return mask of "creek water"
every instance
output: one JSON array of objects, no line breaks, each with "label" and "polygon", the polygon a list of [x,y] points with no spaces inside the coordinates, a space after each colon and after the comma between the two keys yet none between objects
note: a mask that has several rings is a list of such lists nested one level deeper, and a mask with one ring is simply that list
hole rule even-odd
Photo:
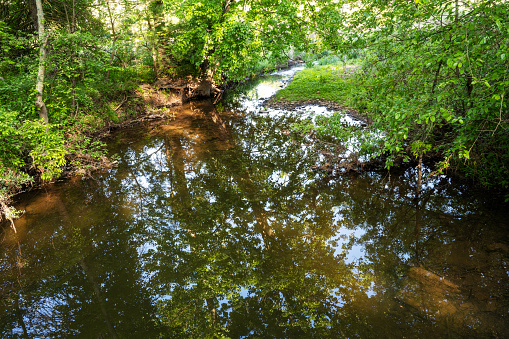
[{"label": "creek water", "polygon": [[298,111],[268,110],[261,106],[263,99],[275,93],[296,70],[259,78],[230,104],[192,103],[182,108],[172,120],[138,126],[114,134],[107,141],[110,153],[117,156],[118,166],[89,178],[77,178],[53,184],[18,197],[16,207],[26,212],[16,223],[18,234],[5,225],[0,246],[0,338],[352,338],[509,337],[509,224],[507,206],[477,188],[442,175],[423,182],[420,201],[415,198],[416,172],[412,166],[390,175],[384,170],[369,170],[353,175],[329,176],[312,168],[316,161],[306,139],[292,132],[289,125],[314,110],[317,114],[327,114],[326,110],[311,106]]}]

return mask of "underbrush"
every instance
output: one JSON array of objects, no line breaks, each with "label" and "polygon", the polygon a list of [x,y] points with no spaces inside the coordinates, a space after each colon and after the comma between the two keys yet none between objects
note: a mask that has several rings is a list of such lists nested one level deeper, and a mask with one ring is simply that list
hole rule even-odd
[{"label": "underbrush", "polygon": [[[34,185],[53,181],[64,174],[86,174],[110,163],[106,157],[105,145],[96,139],[96,135],[109,126],[129,119],[136,114],[137,99],[135,94],[140,83],[153,81],[153,69],[129,58],[129,52],[122,51],[130,46],[117,43],[117,58],[112,61],[110,51],[103,47],[105,42],[89,33],[57,34],[51,37],[44,87],[43,99],[48,110],[49,124],[39,122],[39,115],[35,108],[35,85],[37,76],[38,60],[36,51],[28,48],[36,43],[30,35],[20,42],[14,39],[2,40],[10,54],[0,57],[0,218],[12,218],[17,214],[8,203],[13,195]],[[3,37],[12,37],[4,27]]]}]

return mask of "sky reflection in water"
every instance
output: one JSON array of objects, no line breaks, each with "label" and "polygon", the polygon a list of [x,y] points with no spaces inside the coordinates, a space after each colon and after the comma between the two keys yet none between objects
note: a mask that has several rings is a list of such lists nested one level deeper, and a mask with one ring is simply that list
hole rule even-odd
[{"label": "sky reflection in water", "polygon": [[277,111],[260,112],[258,95],[272,95],[288,74],[275,74],[249,93],[251,99],[242,101],[244,115],[226,109],[220,115],[210,103],[193,103],[176,120],[121,132],[110,139],[111,152],[119,155],[119,165],[96,179],[72,179],[20,197],[19,206],[27,212],[17,223],[18,235],[4,231],[0,263],[2,292],[0,337],[31,336],[101,338],[110,337],[147,338],[170,337],[211,338],[215,337],[278,338],[424,337],[508,336],[508,212],[473,188],[444,177],[436,177],[424,185],[421,202],[414,201],[416,172],[413,168],[389,176],[384,172],[367,172],[360,175],[329,178],[311,169],[312,161],[304,139],[294,133],[284,133],[290,124],[311,108],[288,115]]}]

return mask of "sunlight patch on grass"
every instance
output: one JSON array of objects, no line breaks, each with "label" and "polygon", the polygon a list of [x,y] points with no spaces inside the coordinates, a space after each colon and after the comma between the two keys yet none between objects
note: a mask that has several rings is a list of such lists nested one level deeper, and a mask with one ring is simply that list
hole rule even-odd
[{"label": "sunlight patch on grass", "polygon": [[359,87],[355,85],[355,81],[353,78],[353,74],[357,68],[351,65],[346,66],[334,64],[332,65],[316,66],[299,72],[288,86],[278,92],[275,99],[279,101],[285,100],[290,101],[325,100],[341,103],[346,106],[353,104],[352,99],[355,95],[359,93]]}]

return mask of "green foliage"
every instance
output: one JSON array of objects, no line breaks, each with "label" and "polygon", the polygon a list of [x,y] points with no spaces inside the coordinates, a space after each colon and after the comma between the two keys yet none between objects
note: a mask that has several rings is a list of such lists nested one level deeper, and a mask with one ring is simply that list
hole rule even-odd
[{"label": "green foliage", "polygon": [[[368,21],[368,25],[379,27],[377,31],[366,36],[365,42],[376,42],[375,46],[369,48],[363,67],[364,83],[368,88],[369,106],[376,128],[383,128],[387,134],[382,152],[389,152],[392,156],[422,154],[432,149],[445,155],[442,168],[446,168],[451,162],[465,170],[467,174],[475,175],[485,184],[507,187],[509,143],[507,137],[507,103],[504,99],[509,89],[507,74],[509,67],[509,23],[507,19],[508,10],[506,5],[498,1],[465,3],[459,8],[434,1],[424,1],[415,4],[397,3],[390,5],[392,16],[379,16],[376,21]],[[367,6],[357,13],[366,13]],[[388,9],[387,5],[381,5],[380,9]],[[442,20],[436,21],[440,15]]]},{"label": "green foliage", "polygon": [[[53,32],[49,45],[50,51],[46,69],[45,101],[49,111],[50,125],[46,126],[34,120],[38,118],[35,111],[33,90],[35,83],[37,60],[15,55],[14,51],[31,46],[31,40],[18,41],[6,32],[5,26],[1,26],[1,37],[9,58],[1,59],[9,61],[1,63],[4,80],[0,80],[0,172],[2,179],[0,185],[10,191],[27,184],[36,176],[45,181],[52,180],[60,175],[63,167],[67,164],[67,157],[73,154],[88,154],[87,158],[98,159],[104,151],[96,145],[90,145],[90,140],[85,135],[109,120],[118,121],[119,117],[108,105],[103,103],[105,96],[109,101],[118,93],[134,90],[140,80],[140,75],[146,72],[145,68],[136,67],[124,68],[113,62],[110,68],[110,52],[102,47],[108,42],[103,38],[87,32],[78,31],[73,33],[65,31]],[[76,140],[68,140],[64,138],[65,130],[72,130]],[[121,43],[117,43],[118,48],[123,48]],[[106,73],[111,70],[109,79]],[[72,162],[77,166],[79,161]],[[8,46],[14,49],[7,50]]]},{"label": "green foliage", "polygon": [[201,75],[209,70],[217,81],[232,80],[238,80],[250,74],[251,69],[256,69],[261,60],[267,60],[272,64],[277,64],[287,60],[292,48],[298,48],[303,49],[308,39],[301,27],[304,22],[303,11],[298,8],[300,2],[291,0],[277,1],[264,0],[252,2],[248,5],[242,2],[211,0],[205,1],[186,0],[175,2],[167,1],[167,7],[170,14],[179,20],[174,23],[167,23],[164,35],[165,52],[170,61],[179,68],[181,74]]},{"label": "green foliage", "polygon": [[21,129],[22,123],[19,121],[18,116],[15,112],[7,111],[0,107],[0,191],[3,191],[6,198],[1,200],[6,200],[10,192],[14,191],[18,188],[23,185],[29,184],[33,179],[26,173],[20,171],[25,164],[23,154],[25,147],[23,136]]},{"label": "green foliage", "polygon": [[27,120],[23,122],[20,121],[17,113],[8,111],[0,110],[0,185],[5,189],[10,191],[22,185],[26,185],[32,181],[31,176],[26,172],[31,172],[39,174],[42,180],[50,180],[56,177],[61,173],[61,169],[66,163],[65,157],[68,153],[64,141],[62,134],[55,126],[49,125],[44,125],[40,122]]},{"label": "green foliage", "polygon": [[13,48],[17,45],[17,41],[14,36],[8,33],[9,29],[3,21],[0,21],[0,61],[0,75],[7,69],[15,63],[7,57],[12,48]]},{"label": "green foliage", "polygon": [[380,134],[376,133],[371,133],[356,125],[345,122],[345,112],[335,112],[334,114],[325,116],[321,115],[292,124],[292,128],[304,134],[308,134],[314,131],[319,139],[341,144],[346,149],[354,149],[357,157],[371,157],[380,149],[376,146],[380,143]]},{"label": "green foliage", "polygon": [[[115,61],[110,66],[111,51],[104,47],[108,43],[106,39],[86,32],[80,32],[70,33],[63,31],[57,33],[52,41],[52,53],[48,62],[48,107],[55,123],[69,123],[76,120],[82,114],[94,111],[102,112],[107,119],[109,115],[108,105],[103,105],[104,98],[110,99],[116,95],[135,90],[140,82],[146,79],[147,69],[131,60],[131,54],[135,52],[131,43],[127,40],[117,41],[115,45]],[[110,117],[114,120],[119,117]]]},{"label": "green foliage", "polygon": [[[295,83],[279,93],[278,97],[290,100],[324,99],[339,101],[359,110],[368,111],[373,121],[373,131],[384,131],[384,142],[378,154],[388,155],[387,166],[391,166],[395,158],[407,159],[431,152],[442,155],[441,170],[453,165],[478,178],[483,184],[508,188],[509,170],[509,142],[507,135],[509,116],[507,101],[509,82],[506,75],[509,68],[509,27],[507,5],[502,1],[442,2],[438,1],[384,2],[365,0],[356,3],[348,12],[339,12],[340,5],[320,3],[315,10],[317,35],[315,51],[333,50],[354,57],[363,56],[362,66],[355,76],[358,92],[345,90],[339,85],[336,92],[345,91],[345,94],[334,94],[334,88],[328,86],[329,77],[312,68],[303,78],[295,77]],[[328,63],[334,54],[324,53],[323,63]],[[334,125],[328,125],[334,135]],[[341,31],[340,38],[332,36]]]},{"label": "green foliage", "polygon": [[292,124],[291,127],[295,129],[304,134],[308,134],[316,128],[315,124],[310,120],[308,119],[304,119],[306,120],[301,120],[297,122]]},{"label": "green foliage", "polygon": [[68,152],[64,143],[64,138],[60,131],[49,125],[45,125],[38,121],[27,121],[22,128],[22,134],[27,141],[30,149],[29,155],[32,160],[32,167],[36,169],[40,174],[42,180],[47,181],[59,176],[63,167],[66,163],[65,157]]},{"label": "green foliage", "polygon": [[0,108],[0,153],[2,156],[0,159],[2,168],[20,168],[23,162],[17,155],[21,153],[22,145],[18,142],[21,136],[19,128],[21,124],[18,120],[17,113],[6,111]]},{"label": "green foliage", "polygon": [[3,81],[0,80],[0,105],[4,110],[16,112],[19,114],[19,119],[33,119],[37,117],[33,103],[35,99],[34,92],[34,86],[36,78],[36,70],[29,65],[26,65],[27,68],[31,68],[31,72],[27,73],[9,74],[5,76]]},{"label": "green foliage", "polygon": [[[126,96],[126,92],[133,91],[142,79],[147,79],[147,69],[134,58],[136,52],[140,56],[147,51],[138,52],[130,37],[122,35],[114,45],[116,58],[112,58],[112,54],[109,48],[111,38],[94,22],[94,27],[79,24],[85,13],[79,13],[74,23],[67,21],[70,17],[56,25],[50,25],[46,70],[44,100],[48,109],[50,124],[46,126],[36,121],[38,115],[34,106],[34,86],[36,81],[38,62],[38,43],[35,37],[24,36],[19,30],[0,21],[0,45],[2,49],[0,56],[0,83],[0,188],[8,196],[33,181],[34,176],[48,182],[61,174],[65,165],[69,163],[77,168],[89,165],[90,161],[100,160],[105,151],[101,145],[93,144],[87,135],[100,129],[110,120],[119,122],[119,114],[110,108],[110,102]],[[76,0],[77,10],[90,2]],[[70,10],[70,4],[59,4],[53,10],[61,5]],[[7,10],[17,8],[17,2]],[[48,20],[58,20],[50,15]],[[89,30],[77,30],[78,26]],[[69,131],[73,136],[68,139]]]},{"label": "green foliage", "polygon": [[316,116],[316,127],[317,135],[324,138],[330,135],[341,141],[345,141],[353,137],[353,132],[355,129],[348,125],[343,122],[344,113],[337,112],[330,116]]}]

